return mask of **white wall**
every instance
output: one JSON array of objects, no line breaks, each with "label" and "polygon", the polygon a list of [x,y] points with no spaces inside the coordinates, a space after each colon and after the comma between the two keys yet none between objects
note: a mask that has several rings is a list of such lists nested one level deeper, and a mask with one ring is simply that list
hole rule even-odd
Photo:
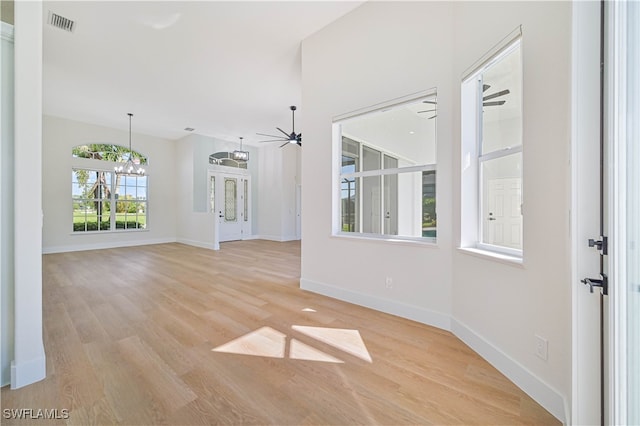
[{"label": "white wall", "polygon": [[296,233],[296,185],[301,184],[300,173],[300,146],[285,146],[280,149],[278,144],[270,144],[259,150],[259,159],[260,181],[254,188],[258,188],[258,195],[259,213],[257,217],[257,230],[256,237],[279,241],[297,240]]},{"label": "white wall", "polygon": [[[529,373],[531,377],[525,378],[512,375],[512,379],[560,419],[571,394],[571,322],[570,237],[569,218],[570,196],[569,162],[571,123],[570,115],[572,10],[569,2],[520,2],[478,3],[455,3],[455,58],[453,74],[459,76],[489,49],[518,26],[522,24],[523,86],[523,144],[524,262],[521,267],[504,264],[491,259],[474,257],[459,251],[454,252],[453,299],[453,316],[465,332],[471,332],[487,344],[484,355],[499,358],[499,352],[507,356],[509,362],[499,365],[503,370],[520,365],[522,374]],[[534,333],[548,339],[548,362],[536,357]],[[454,161],[455,189],[460,187],[460,161]],[[453,198],[456,224],[460,219],[460,194]],[[460,139],[459,124],[456,120],[454,141]],[[460,117],[460,107],[456,102],[453,117]],[[456,85],[455,99],[460,99],[459,85]],[[456,143],[456,158],[460,158],[460,145]],[[542,383],[547,386],[546,392],[538,386]]]},{"label": "white wall", "polygon": [[123,113],[123,129],[115,129],[44,115],[43,126],[43,195],[44,221],[43,236],[43,249],[44,253],[170,242],[176,240],[176,227],[177,209],[175,197],[176,189],[175,181],[176,171],[174,142],[150,136],[132,133],[132,148],[148,157],[150,163],[146,167],[148,177],[148,229],[143,231],[104,233],[72,233],[71,175],[74,162],[81,159],[74,159],[71,154],[73,147],[84,144],[101,143],[112,143],[128,146],[128,131],[126,113]]},{"label": "white wall", "polygon": [[[177,180],[178,217],[177,234],[177,240],[182,243],[213,249],[218,247],[214,245],[215,233],[215,222],[218,218],[208,211],[209,194],[207,190],[208,171],[211,167],[209,163],[209,155],[218,152],[231,152],[239,147],[239,142],[228,141],[197,134],[190,134],[175,142],[178,173]],[[254,236],[257,232],[257,218],[259,214],[258,201],[258,183],[261,178],[259,172],[259,162],[260,150],[249,146],[243,146],[243,150],[249,151],[249,161],[247,169],[251,176],[252,193],[251,214],[253,218],[251,232]]]},{"label": "white wall", "polygon": [[0,277],[1,290],[0,299],[1,304],[0,331],[0,387],[10,383],[10,367],[14,351],[14,258],[13,254],[14,238],[13,189],[14,135],[14,59],[13,26],[2,22],[1,27],[1,80],[0,91],[1,131],[0,158]]},{"label": "white wall", "polygon": [[[452,27],[453,9],[451,3],[420,2],[369,2],[303,41],[303,95],[305,143],[302,153],[303,194],[302,287],[446,328],[450,325],[451,306],[452,194],[451,188],[452,140],[451,118],[452,90]],[[331,237],[332,201],[332,119],[339,115],[403,96],[437,87],[438,101],[437,163],[448,173],[438,174],[438,244],[434,245],[405,242],[392,243],[353,238]],[[386,277],[392,277],[393,289],[385,287]]]},{"label": "white wall", "polygon": [[[303,156],[303,200],[302,287],[453,331],[560,419],[566,419],[565,405],[570,395],[571,350],[568,210],[569,206],[569,179],[571,3],[560,2],[447,2],[369,2],[303,41],[303,94],[305,141]],[[336,115],[434,87],[438,89],[437,158],[438,244],[434,246],[331,237],[332,195],[331,121]],[[524,192],[525,201],[524,266],[501,263],[493,259],[472,256],[457,250],[460,239],[460,83],[464,71],[519,25],[523,25],[524,87]],[[534,356],[534,333],[549,339],[549,358],[546,362]],[[385,277],[393,277],[393,289],[385,288]]]},{"label": "white wall", "polygon": [[14,355],[11,367],[11,388],[19,388],[43,379],[46,375],[46,360],[43,343],[42,326],[42,169],[42,39],[43,14],[41,1],[17,2],[15,6],[14,85],[15,89],[14,106],[14,232]]}]

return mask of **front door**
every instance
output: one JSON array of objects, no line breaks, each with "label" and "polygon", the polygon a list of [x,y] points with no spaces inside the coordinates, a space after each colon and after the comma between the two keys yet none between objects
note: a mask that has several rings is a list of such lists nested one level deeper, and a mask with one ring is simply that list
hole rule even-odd
[{"label": "front door", "polygon": [[250,177],[247,175],[242,175],[226,173],[216,173],[210,176],[211,181],[212,195],[212,211],[216,220],[218,221],[218,242],[222,242],[238,240],[242,239],[251,233],[250,216],[249,208],[250,202]]}]

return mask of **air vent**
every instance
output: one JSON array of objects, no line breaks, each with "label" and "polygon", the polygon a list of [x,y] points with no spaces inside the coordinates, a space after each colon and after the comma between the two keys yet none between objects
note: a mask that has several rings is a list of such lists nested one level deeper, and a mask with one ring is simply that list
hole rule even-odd
[{"label": "air vent", "polygon": [[69,32],[73,32],[75,27],[75,22],[69,19],[50,11],[49,10],[48,17],[48,24],[52,26]]}]

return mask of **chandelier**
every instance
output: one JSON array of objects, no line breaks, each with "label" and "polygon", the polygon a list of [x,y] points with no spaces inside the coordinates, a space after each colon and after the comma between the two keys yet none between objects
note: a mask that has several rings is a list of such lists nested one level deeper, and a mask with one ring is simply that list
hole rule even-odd
[{"label": "chandelier", "polygon": [[116,175],[122,175],[145,176],[145,170],[138,164],[134,163],[133,158],[133,153],[131,145],[131,121],[133,114],[128,112],[129,120],[129,157],[127,161],[123,164],[119,165],[114,168]]},{"label": "chandelier", "polygon": [[239,137],[240,141],[240,150],[234,150],[232,154],[232,158],[235,160],[243,161],[247,162],[249,159],[249,152],[247,151],[243,151],[242,148],[243,137]]}]

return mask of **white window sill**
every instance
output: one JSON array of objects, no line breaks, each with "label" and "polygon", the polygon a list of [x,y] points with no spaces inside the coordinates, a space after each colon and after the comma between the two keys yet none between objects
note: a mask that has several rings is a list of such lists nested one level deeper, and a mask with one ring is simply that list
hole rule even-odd
[{"label": "white window sill", "polygon": [[116,229],[118,230],[90,231],[76,231],[69,234],[71,235],[104,235],[122,233],[149,232],[149,229]]},{"label": "white window sill", "polygon": [[378,242],[388,244],[415,246],[435,248],[438,248],[437,242],[435,238],[423,238],[419,237],[415,238],[405,237],[395,237],[380,235],[353,233],[339,233],[331,235],[331,238],[372,242]]},{"label": "white window sill", "polygon": [[457,250],[468,255],[481,258],[499,262],[512,266],[524,268],[523,258],[488,250],[472,247],[458,247]]}]

